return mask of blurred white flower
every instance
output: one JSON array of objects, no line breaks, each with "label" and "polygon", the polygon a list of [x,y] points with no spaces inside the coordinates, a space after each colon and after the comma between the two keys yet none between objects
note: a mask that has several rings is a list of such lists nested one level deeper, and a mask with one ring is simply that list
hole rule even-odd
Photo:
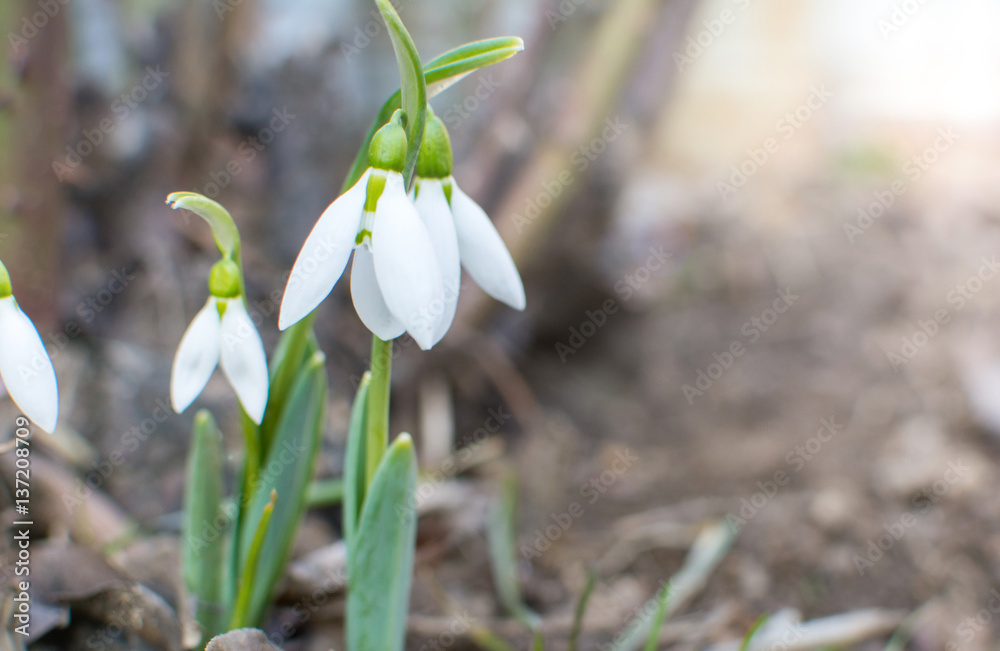
[{"label": "blurred white flower", "polygon": [[29,318],[23,313],[9,289],[9,280],[4,268],[0,282],[6,294],[0,301],[0,375],[10,396],[26,416],[47,432],[52,433],[55,429],[58,419],[58,390],[54,370],[39,333]]},{"label": "blurred white flower", "polygon": [[351,276],[351,293],[356,310],[363,323],[379,338],[388,341],[408,332],[423,350],[429,349],[436,341],[437,319],[428,317],[443,294],[441,270],[429,235],[406,191],[401,172],[378,168],[369,168],[355,185],[333,202],[321,216],[304,244],[293,267],[283,299],[279,319],[279,328],[284,330],[311,313],[329,293],[341,277],[353,250],[354,258]]},{"label": "blurred white flower", "polygon": [[247,414],[255,423],[260,424],[265,410],[269,388],[269,379],[266,356],[261,339],[246,309],[242,296],[223,298],[212,295],[196,316],[182,338],[174,360],[171,379],[171,402],[176,412],[182,413],[203,390],[221,359],[222,369]]}]

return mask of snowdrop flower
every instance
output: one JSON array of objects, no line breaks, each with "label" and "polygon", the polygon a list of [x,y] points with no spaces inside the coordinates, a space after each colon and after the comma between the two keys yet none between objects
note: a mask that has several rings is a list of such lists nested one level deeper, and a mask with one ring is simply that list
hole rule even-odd
[{"label": "snowdrop flower", "polygon": [[434,342],[439,341],[449,329],[454,318],[459,294],[461,267],[465,268],[478,285],[489,295],[515,309],[524,310],[526,299],[522,281],[511,256],[502,239],[483,209],[461,190],[452,176],[452,153],[448,131],[437,115],[428,117],[417,165],[417,178],[415,186],[415,206],[430,235],[442,270],[444,291],[436,305]]},{"label": "snowdrop flower", "polygon": [[11,398],[24,414],[46,432],[51,433],[55,430],[58,418],[58,391],[54,370],[41,338],[33,323],[22,311],[13,295],[9,275],[4,265],[0,261],[0,375]]},{"label": "snowdrop flower", "polygon": [[311,313],[330,292],[342,275],[352,252],[351,290],[354,306],[362,322],[380,339],[388,341],[408,332],[423,350],[429,349],[435,342],[436,323],[423,317],[443,292],[441,272],[431,239],[406,191],[403,174],[407,144],[404,130],[394,119],[374,135],[369,154],[370,166],[356,184],[332,203],[320,217],[304,244],[292,269],[281,306],[279,329],[284,330]]},{"label": "snowdrop flower", "polygon": [[257,424],[261,423],[267,402],[269,380],[266,357],[261,339],[247,311],[242,293],[242,276],[239,266],[231,259],[221,259],[213,268],[209,279],[210,298],[191,323],[180,342],[173,364],[171,380],[171,401],[175,411],[180,414],[200,395],[220,361],[223,372],[236,393],[245,412]]}]

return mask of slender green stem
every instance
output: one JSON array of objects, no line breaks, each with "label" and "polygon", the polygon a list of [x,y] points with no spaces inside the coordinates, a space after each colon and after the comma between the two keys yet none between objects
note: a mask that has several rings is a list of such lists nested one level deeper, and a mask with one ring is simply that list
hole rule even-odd
[{"label": "slender green stem", "polygon": [[248,618],[251,598],[256,578],[256,573],[258,561],[277,499],[277,492],[272,489],[270,500],[268,504],[264,509],[248,554],[246,565],[243,569],[242,577],[240,577],[238,595],[231,622],[231,629],[242,628],[250,624]]},{"label": "slender green stem", "polygon": [[366,462],[365,485],[370,487],[379,464],[388,446],[390,388],[392,357],[392,342],[384,341],[373,335],[370,366],[371,378],[368,392],[367,409],[367,423],[365,464]]},{"label": "slender green stem", "polygon": [[260,430],[241,406],[240,408],[243,434],[246,448],[245,457],[245,464],[242,493],[243,499],[248,499],[253,493],[253,487],[258,475],[262,462],[262,456]]}]

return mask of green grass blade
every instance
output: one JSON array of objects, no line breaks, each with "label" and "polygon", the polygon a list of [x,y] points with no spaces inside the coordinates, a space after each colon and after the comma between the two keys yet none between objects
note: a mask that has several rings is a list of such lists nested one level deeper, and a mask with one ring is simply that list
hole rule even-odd
[{"label": "green grass blade", "polygon": [[417,464],[412,440],[408,434],[401,434],[392,444],[383,458],[365,501],[348,564],[349,587],[347,602],[347,651],[400,651],[404,648],[407,616],[413,569],[417,521],[415,499]]},{"label": "green grass blade", "polygon": [[758,618],[747,633],[740,645],[739,651],[749,651],[751,642],[760,629],[768,620],[770,616],[769,614],[765,613]]},{"label": "green grass blade", "polygon": [[656,651],[661,630],[666,617],[669,594],[669,590],[662,590],[658,597],[657,609],[649,631],[645,647],[645,651]]},{"label": "green grass blade", "polygon": [[570,634],[567,651],[576,651],[578,646],[579,638],[582,631],[582,626],[589,600],[596,582],[596,572],[592,569],[588,571],[586,582],[575,609],[574,618]]},{"label": "green grass blade", "polygon": [[277,500],[272,521],[264,539],[247,617],[247,625],[256,625],[263,615],[277,582],[282,576],[298,526],[305,509],[308,487],[313,474],[323,429],[327,390],[324,354],[317,352],[303,368],[290,393],[272,445],[258,476],[252,496],[245,510],[240,535],[239,568],[245,567],[258,526],[270,501],[272,490],[277,490]]},{"label": "green grass blade", "polygon": [[224,489],[223,485],[224,463],[222,436],[209,412],[202,410],[195,415],[192,442],[187,467],[182,548],[182,561],[183,575],[187,591],[196,600],[195,617],[204,630],[206,640],[222,631],[227,616],[224,603],[225,559],[227,536],[223,507]]},{"label": "green grass blade", "polygon": [[344,538],[347,544],[349,554],[365,497],[366,479],[366,457],[365,450],[367,427],[367,398],[371,375],[367,371],[362,378],[353,405],[346,444],[344,467],[344,487],[343,520]]},{"label": "green grass blade", "polygon": [[[698,535],[682,567],[653,597],[659,610],[662,600],[664,611],[663,619],[673,615],[701,590],[710,575],[725,556],[736,537],[734,530],[725,523],[719,522],[707,527]],[[624,651],[632,651],[639,648],[648,638],[655,621],[638,622],[637,626],[629,626],[626,633],[621,634],[622,642],[616,647]],[[643,613],[649,609],[644,607]]]},{"label": "green grass blade", "polygon": [[500,499],[491,512],[488,524],[488,534],[492,572],[499,599],[508,612],[532,632],[536,631],[541,619],[523,603],[518,579],[516,541],[516,518],[518,495],[517,476],[510,472],[503,480]]},{"label": "green grass blade", "polygon": [[238,594],[231,622],[230,629],[237,629],[246,627],[249,623],[249,611],[253,589],[256,584],[258,565],[261,549],[267,534],[277,499],[277,492],[272,490],[270,499],[263,512],[248,553],[246,565],[243,569],[238,590]]}]

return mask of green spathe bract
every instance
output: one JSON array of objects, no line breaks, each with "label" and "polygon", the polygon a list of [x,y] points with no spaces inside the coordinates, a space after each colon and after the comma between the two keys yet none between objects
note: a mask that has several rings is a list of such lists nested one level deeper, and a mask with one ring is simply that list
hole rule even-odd
[{"label": "green spathe bract", "polygon": [[174,209],[185,209],[194,213],[206,221],[212,229],[216,244],[223,256],[238,261],[240,260],[240,238],[238,230],[233,219],[229,213],[221,204],[198,193],[190,192],[175,192],[167,196],[167,203]]},{"label": "green spathe bract", "polygon": [[[506,60],[524,49],[523,41],[516,37],[501,37],[473,42],[446,52],[425,65],[423,69],[428,98],[436,95],[465,76],[481,68]],[[401,108],[401,92],[397,91],[385,103],[374,121],[342,187],[342,192],[353,186],[361,177],[368,166],[367,161],[368,148],[375,132],[390,120],[395,110]]]}]

